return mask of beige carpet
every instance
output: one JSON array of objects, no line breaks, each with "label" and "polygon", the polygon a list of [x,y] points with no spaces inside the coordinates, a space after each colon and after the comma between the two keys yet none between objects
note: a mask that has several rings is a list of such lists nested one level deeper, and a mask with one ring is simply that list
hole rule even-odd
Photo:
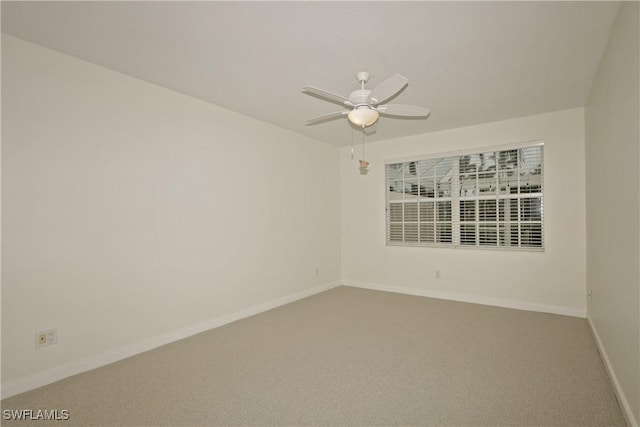
[{"label": "beige carpet", "polygon": [[[36,425],[120,426],[263,425],[493,425],[622,426],[625,422],[585,319],[522,311],[342,287],[329,291],[54,384],[1,401],[3,409],[68,409],[70,421],[54,423],[32,422]],[[6,422],[2,425],[27,425]]]}]

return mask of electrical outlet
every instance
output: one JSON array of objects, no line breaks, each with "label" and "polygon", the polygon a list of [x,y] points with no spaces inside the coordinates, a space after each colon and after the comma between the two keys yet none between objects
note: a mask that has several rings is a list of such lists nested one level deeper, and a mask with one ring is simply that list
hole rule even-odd
[{"label": "electrical outlet", "polygon": [[52,329],[42,330],[36,333],[36,348],[42,347],[57,343],[57,329],[53,328]]},{"label": "electrical outlet", "polygon": [[440,279],[441,275],[440,274],[440,270],[436,270],[435,273],[435,277],[438,279]]}]

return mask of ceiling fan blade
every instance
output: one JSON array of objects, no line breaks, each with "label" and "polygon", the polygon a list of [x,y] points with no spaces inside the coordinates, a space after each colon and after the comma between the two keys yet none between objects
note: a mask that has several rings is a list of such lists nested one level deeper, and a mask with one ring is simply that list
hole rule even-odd
[{"label": "ceiling fan blade", "polygon": [[326,121],[340,117],[348,114],[348,111],[341,111],[337,112],[334,112],[319,116],[315,117],[311,119],[307,120],[306,124],[311,125]]},{"label": "ceiling fan blade", "polygon": [[328,100],[344,105],[348,106],[353,107],[354,105],[349,99],[341,95],[337,94],[321,89],[308,86],[303,87],[303,92],[307,92]]},{"label": "ceiling fan blade", "polygon": [[392,97],[404,88],[408,84],[408,79],[400,74],[396,74],[377,85],[372,91],[367,99],[367,103],[374,105],[379,104]]},{"label": "ceiling fan blade", "polygon": [[395,116],[416,117],[426,117],[430,115],[430,111],[426,108],[418,106],[398,104],[388,104],[384,105],[381,105],[376,108],[380,114]]}]

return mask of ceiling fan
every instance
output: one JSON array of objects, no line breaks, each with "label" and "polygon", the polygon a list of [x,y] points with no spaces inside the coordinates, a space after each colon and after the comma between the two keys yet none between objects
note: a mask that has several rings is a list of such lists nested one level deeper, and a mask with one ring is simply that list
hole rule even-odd
[{"label": "ceiling fan", "polygon": [[307,125],[311,125],[347,115],[351,123],[363,128],[373,125],[378,119],[380,114],[387,116],[406,117],[427,117],[431,114],[427,108],[417,106],[400,104],[381,104],[400,92],[408,84],[408,79],[400,74],[396,74],[377,85],[372,91],[364,88],[370,76],[369,72],[357,72],[356,77],[362,88],[354,91],[347,97],[324,90],[309,86],[303,87],[303,92],[315,95],[329,101],[338,103],[351,110],[334,112],[313,118],[307,121]]}]

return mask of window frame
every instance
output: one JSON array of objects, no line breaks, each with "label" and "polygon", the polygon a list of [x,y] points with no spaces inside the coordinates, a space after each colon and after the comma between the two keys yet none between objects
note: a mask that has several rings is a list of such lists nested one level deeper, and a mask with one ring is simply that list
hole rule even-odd
[{"label": "window frame", "polygon": [[[472,148],[470,149],[385,160],[385,236],[386,246],[441,248],[462,248],[516,251],[545,252],[544,179],[544,139],[511,144]],[[505,194],[497,192],[484,194],[480,191],[472,197],[461,195],[461,174],[459,170],[461,157],[515,150],[532,147],[541,147],[540,178],[539,191],[528,193],[521,192],[520,177],[521,166],[517,168],[518,192]],[[433,202],[432,221],[421,221],[417,217],[415,233],[419,233],[418,240],[422,238],[422,224],[433,224],[432,241],[405,241],[406,221],[404,215],[400,221],[390,221],[393,213],[397,219],[398,212],[392,213],[392,206],[401,205],[404,213],[406,204],[411,202],[411,198],[405,199],[407,191],[403,189],[403,201],[390,200],[392,182],[390,178],[390,165],[423,161],[444,160],[451,159],[450,172],[449,197],[438,197],[439,188],[433,187],[433,198],[419,199],[428,192],[418,184],[409,194],[416,197],[416,208],[411,210],[422,212],[421,205]],[[480,237],[479,203],[495,200],[495,219],[486,222],[484,230],[490,230],[490,226],[495,225],[495,244],[481,244]],[[437,202],[450,202],[450,240],[445,242],[438,241],[437,230]],[[505,230],[510,221],[504,219],[508,215],[513,215],[513,210],[506,211],[507,202],[501,200],[518,200],[516,221],[518,246],[500,245],[500,241],[505,242],[510,233],[500,234],[499,230]],[[522,200],[530,199],[529,204],[535,203],[534,198],[539,200],[540,220],[522,220]],[[522,225],[529,225],[534,232],[532,238],[539,239],[540,246],[522,246],[523,235]],[[473,201],[475,206],[475,219],[469,222],[462,221],[460,205]],[[475,244],[463,244],[461,230],[471,224],[475,225]],[[403,232],[402,241],[391,240],[391,230],[393,225],[401,224]],[[495,179],[497,185],[501,185],[499,175],[496,170]],[[403,178],[402,184],[405,189],[408,185]],[[436,178],[433,185],[439,185]],[[539,224],[539,237],[536,235]],[[476,176],[482,172],[476,170]],[[479,184],[476,189],[481,190]]]}]

